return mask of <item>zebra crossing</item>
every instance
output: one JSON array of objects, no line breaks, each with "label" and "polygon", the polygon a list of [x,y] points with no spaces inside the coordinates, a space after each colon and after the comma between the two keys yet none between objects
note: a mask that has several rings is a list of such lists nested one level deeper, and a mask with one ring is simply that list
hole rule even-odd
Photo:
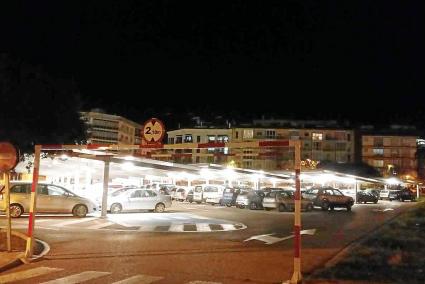
[{"label": "zebra crossing", "polygon": [[[167,283],[166,277],[141,274],[134,275],[115,281],[109,281],[104,277],[112,276],[112,272],[96,271],[90,270],[67,275],[63,275],[64,269],[62,268],[57,268],[41,266],[42,267],[30,268],[22,271],[12,272],[4,274],[0,274],[0,283],[14,283],[18,281],[22,281],[19,283],[30,283],[53,284],[70,284],[86,282],[98,280],[102,279],[102,283],[123,284],[148,284],[158,282],[164,280],[163,283]],[[221,284],[221,282],[215,282],[199,280],[192,280],[183,284]]]},{"label": "zebra crossing", "polygon": [[[68,217],[59,218],[45,217],[40,217],[35,219],[36,228],[50,230],[79,230],[86,231],[95,230],[118,231],[151,232],[173,232],[177,233],[192,232],[221,232],[226,231],[241,230],[247,228],[244,224],[226,220],[210,218],[190,213],[128,213],[124,214],[110,214],[107,218],[93,217],[80,218]],[[15,229],[27,229],[27,219],[18,219],[11,225]]]}]

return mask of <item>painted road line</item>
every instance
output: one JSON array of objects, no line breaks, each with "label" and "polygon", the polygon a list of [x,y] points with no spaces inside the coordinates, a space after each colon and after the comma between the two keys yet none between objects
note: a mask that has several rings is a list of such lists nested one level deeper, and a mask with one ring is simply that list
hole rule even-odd
[{"label": "painted road line", "polygon": [[75,219],[68,221],[63,222],[55,224],[56,225],[52,225],[52,226],[56,226],[61,227],[73,224],[75,224],[91,221],[96,219],[98,218],[79,218],[81,219],[76,219],[75,221]]},{"label": "painted road line", "polygon": [[236,229],[234,225],[232,224],[218,224],[222,226],[223,230],[227,231],[228,230],[234,230]]},{"label": "painted road line", "polygon": [[40,267],[37,267],[39,268],[27,269],[29,270],[20,271],[0,276],[0,283],[9,283],[35,277],[46,274],[60,271],[64,270],[60,268]]},{"label": "painted road line", "polygon": [[210,232],[211,230],[211,229],[208,223],[196,223],[196,225],[197,231],[206,232]]},{"label": "painted road line", "polygon": [[206,281],[202,281],[196,280],[198,281],[193,281],[186,283],[189,284],[223,284],[220,282],[214,282]]},{"label": "painted road line", "polygon": [[186,217],[176,216],[172,216],[169,218],[180,220],[185,220],[189,218]]},{"label": "painted road line", "polygon": [[115,223],[107,221],[104,223],[98,224],[87,227],[87,229],[98,229],[102,228],[115,224]]},{"label": "painted road line", "polygon": [[157,226],[158,225],[142,225],[144,226],[140,226],[138,230],[139,231],[154,231]]},{"label": "painted road line", "polygon": [[79,283],[93,279],[105,276],[111,274],[110,272],[87,271],[86,271],[78,274],[75,274],[65,277],[57,279],[42,283],[43,284],[70,284]]},{"label": "painted road line", "polygon": [[54,220],[56,219],[36,219],[35,222],[38,223],[50,221]]},{"label": "painted road line", "polygon": [[171,227],[170,225],[169,231],[176,232],[184,232],[184,225],[182,224],[171,224]]},{"label": "painted road line", "polygon": [[164,277],[155,276],[145,275],[138,275],[116,282],[115,282],[111,284],[149,284],[163,279]]}]

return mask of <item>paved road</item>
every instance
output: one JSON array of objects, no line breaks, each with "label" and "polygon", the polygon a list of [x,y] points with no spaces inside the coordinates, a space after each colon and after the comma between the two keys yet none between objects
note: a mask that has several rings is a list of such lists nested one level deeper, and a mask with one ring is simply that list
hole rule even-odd
[{"label": "paved road", "polygon": [[[292,270],[292,236],[293,214],[211,206],[174,203],[172,209],[165,213],[134,213],[110,215],[108,219],[101,219],[95,216],[84,219],[79,219],[67,216],[45,217],[38,218],[37,236],[51,245],[51,251],[42,261],[18,268],[0,276],[4,277],[18,271],[29,278],[14,281],[14,283],[40,283],[71,276],[75,278],[88,277],[87,283],[112,283],[130,278],[127,283],[210,283],[277,283],[290,278]],[[303,271],[308,272],[321,264],[351,242],[401,212],[411,207],[415,203],[387,202],[379,202],[378,204],[354,205],[352,213],[341,210],[325,212],[318,210],[302,213],[303,229],[316,229],[315,235],[303,235]],[[267,244],[261,240],[246,240],[254,236],[266,234],[273,238],[286,239],[272,244]],[[190,232],[169,230],[174,227],[186,228],[186,224],[192,224],[192,228],[201,228]],[[27,222],[27,217],[14,221],[15,226]],[[233,230],[225,230],[224,223],[233,226]],[[158,225],[162,230],[155,229],[143,230]],[[212,230],[219,227],[223,229]]]}]

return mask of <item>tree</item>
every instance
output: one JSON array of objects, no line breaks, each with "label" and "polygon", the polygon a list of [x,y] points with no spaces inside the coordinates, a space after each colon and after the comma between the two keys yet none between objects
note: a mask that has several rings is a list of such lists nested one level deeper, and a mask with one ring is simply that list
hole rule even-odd
[{"label": "tree", "polygon": [[7,54],[0,54],[0,103],[2,107],[0,111],[0,140],[9,141],[17,145],[22,153],[33,151],[34,144],[79,144],[85,141],[85,134],[84,125],[79,116],[80,104],[78,90],[73,80],[59,79],[51,77],[39,67],[35,67]]}]

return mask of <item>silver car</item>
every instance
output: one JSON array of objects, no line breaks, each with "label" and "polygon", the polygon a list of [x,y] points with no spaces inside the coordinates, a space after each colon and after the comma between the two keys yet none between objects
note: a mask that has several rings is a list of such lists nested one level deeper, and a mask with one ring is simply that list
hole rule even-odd
[{"label": "silver car", "polygon": [[[74,193],[58,185],[39,183],[37,187],[37,192],[36,213],[71,213],[77,217],[84,217],[89,213],[99,210],[99,206],[87,198],[81,197]],[[21,216],[24,212],[29,212],[31,196],[31,182],[10,182],[10,209],[11,217],[15,218]],[[4,211],[5,209],[4,187],[1,185],[0,194],[0,210]]]},{"label": "silver car", "polygon": [[171,207],[172,202],[170,195],[166,195],[160,194],[152,190],[143,188],[134,188],[125,192],[119,193],[114,193],[108,197],[108,208],[111,213],[118,213],[122,211],[135,210],[151,210],[157,212],[164,212],[166,208]]}]

